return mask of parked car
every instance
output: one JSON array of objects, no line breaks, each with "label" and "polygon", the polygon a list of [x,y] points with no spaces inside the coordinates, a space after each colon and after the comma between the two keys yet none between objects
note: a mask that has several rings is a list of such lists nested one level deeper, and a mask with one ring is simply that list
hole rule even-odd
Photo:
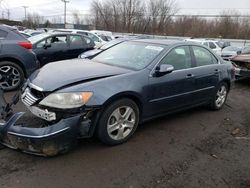
[{"label": "parked car", "polygon": [[57,32],[70,33],[79,34],[87,36],[93,40],[95,44],[96,49],[97,48],[101,46],[107,42],[97,35],[89,31],[84,30],[68,29],[57,29],[52,31],[53,32]]},{"label": "parked car", "polygon": [[225,60],[229,61],[231,58],[241,53],[241,48],[233,46],[227,46],[229,47],[225,47],[222,51],[222,53],[221,57]]},{"label": "parked car", "polygon": [[24,34],[25,33],[29,35],[34,36],[41,34],[45,32],[44,30],[37,30],[28,29],[24,30]]},{"label": "parked car", "polygon": [[115,38],[112,33],[113,32],[101,30],[91,30],[90,32],[95,34],[102,38],[104,41],[110,41],[114,39],[115,39]]},{"label": "parked car", "polygon": [[28,38],[32,36],[32,35],[29,34],[22,31],[19,31],[20,34],[26,38]]},{"label": "parked car", "polygon": [[4,25],[0,25],[0,44],[1,48],[0,53],[0,88],[1,88],[7,91],[16,89],[20,87],[23,83],[25,79],[39,67],[35,54],[32,51],[32,44],[19,33],[16,28],[6,26]]},{"label": "parked car", "polygon": [[81,34],[59,33],[44,33],[39,35],[31,37],[29,39],[33,45],[33,50],[37,56],[38,59],[42,67],[43,66],[50,62],[58,61],[63,60],[69,59],[76,58],[80,55],[79,54],[85,51],[93,49],[95,45],[94,43],[89,37],[80,35]]},{"label": "parked car", "polygon": [[35,116],[44,121],[44,125],[33,127],[25,122],[22,126],[14,125],[23,113],[14,114],[9,121],[0,128],[0,139],[2,143],[13,148],[22,150],[26,152],[47,156],[55,155],[59,153],[67,151],[77,138],[91,137],[94,133],[104,144],[115,145],[126,142],[135,132],[138,124],[157,117],[202,105],[207,105],[214,110],[218,110],[222,108],[226,101],[233,75],[232,65],[223,61],[220,57],[204,46],[197,44],[165,40],[149,40],[143,39],[123,42],[99,54],[91,60],[75,59],[49,64],[32,74],[22,91],[21,100]]},{"label": "parked car", "polygon": [[84,52],[83,53],[79,55],[79,58],[85,59],[86,58],[90,59],[94,57],[104,51],[108,49],[125,41],[130,40],[128,39],[122,38],[120,39],[116,39],[109,42],[98,48]]},{"label": "parked car", "polygon": [[241,53],[236,56],[234,56],[231,60],[233,63],[235,67],[236,75],[238,77],[250,77],[250,46],[246,47],[241,51]]},{"label": "parked car", "polygon": [[213,50],[215,53],[221,56],[222,52],[223,44],[218,41],[213,40],[199,39],[185,39],[185,41],[198,43],[206,46]]},{"label": "parked car", "polygon": [[107,42],[111,41],[112,39],[113,41],[112,37],[104,35],[98,35],[101,39]]}]

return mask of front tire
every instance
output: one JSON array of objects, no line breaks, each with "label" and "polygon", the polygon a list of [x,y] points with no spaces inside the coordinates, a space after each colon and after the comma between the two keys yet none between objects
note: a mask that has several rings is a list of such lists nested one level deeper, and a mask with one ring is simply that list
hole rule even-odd
[{"label": "front tire", "polygon": [[139,121],[139,109],[135,102],[130,99],[125,98],[114,102],[105,108],[100,118],[98,123],[96,132],[99,139],[99,140],[108,145],[116,145],[121,144],[125,142],[132,136],[136,129],[138,125]]},{"label": "front tire", "polygon": [[228,95],[229,89],[229,87],[227,83],[223,82],[219,84],[214,95],[210,104],[210,108],[213,110],[220,110],[222,108],[226,101]]},{"label": "front tire", "polygon": [[20,88],[24,81],[24,73],[21,67],[15,63],[8,61],[2,61],[4,62],[0,62],[0,88],[6,91],[16,90],[16,89]]}]

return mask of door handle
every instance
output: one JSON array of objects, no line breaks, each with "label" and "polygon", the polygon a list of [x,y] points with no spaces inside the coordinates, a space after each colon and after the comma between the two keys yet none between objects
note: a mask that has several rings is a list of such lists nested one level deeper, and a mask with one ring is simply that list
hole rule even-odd
[{"label": "door handle", "polygon": [[187,74],[186,78],[193,78],[195,76],[192,74]]},{"label": "door handle", "polygon": [[222,72],[218,69],[215,69],[214,71],[216,74]]}]

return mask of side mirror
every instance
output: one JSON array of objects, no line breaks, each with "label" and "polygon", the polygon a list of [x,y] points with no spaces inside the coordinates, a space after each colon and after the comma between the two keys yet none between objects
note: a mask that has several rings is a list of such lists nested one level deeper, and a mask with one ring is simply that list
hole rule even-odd
[{"label": "side mirror", "polygon": [[49,48],[50,46],[51,48],[51,44],[49,43],[45,43],[43,47],[45,49]]},{"label": "side mirror", "polygon": [[158,77],[168,74],[174,71],[174,67],[171,65],[166,64],[162,64],[156,68],[155,71],[155,76]]},{"label": "side mirror", "polygon": [[237,50],[237,55],[240,55],[241,53],[240,49],[238,52]]}]

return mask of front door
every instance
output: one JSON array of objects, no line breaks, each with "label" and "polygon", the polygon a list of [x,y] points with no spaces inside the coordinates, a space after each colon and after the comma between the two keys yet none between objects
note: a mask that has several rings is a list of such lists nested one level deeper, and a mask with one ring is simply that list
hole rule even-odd
[{"label": "front door", "polygon": [[149,78],[149,82],[148,93],[150,93],[148,97],[149,104],[147,110],[147,115],[151,116],[157,114],[176,110],[192,104],[192,93],[195,89],[194,84],[195,80],[195,76],[193,72],[193,62],[191,57],[190,48],[189,46],[181,46],[173,49],[164,57],[160,64],[168,64],[173,66],[174,70],[173,72],[160,77],[153,76]]}]

